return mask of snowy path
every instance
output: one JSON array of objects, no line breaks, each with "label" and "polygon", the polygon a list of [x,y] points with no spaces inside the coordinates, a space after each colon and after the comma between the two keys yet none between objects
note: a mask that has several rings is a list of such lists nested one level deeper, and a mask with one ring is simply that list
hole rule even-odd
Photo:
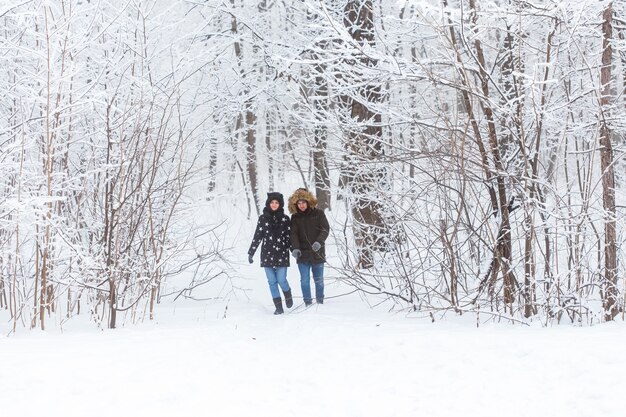
[{"label": "snowy path", "polygon": [[626,360],[620,349],[626,345],[626,326],[622,323],[580,329],[569,327],[537,328],[489,324],[477,329],[469,323],[438,323],[401,317],[368,309],[353,296],[331,300],[324,305],[278,317],[271,316],[269,305],[254,301],[232,301],[225,319],[222,304],[199,308],[197,304],[161,314],[159,323],[99,332],[92,328],[45,334],[24,331],[15,336],[0,339],[0,401],[3,417],[56,416],[260,416],[478,416],[547,416],[552,417],[623,416]]}]

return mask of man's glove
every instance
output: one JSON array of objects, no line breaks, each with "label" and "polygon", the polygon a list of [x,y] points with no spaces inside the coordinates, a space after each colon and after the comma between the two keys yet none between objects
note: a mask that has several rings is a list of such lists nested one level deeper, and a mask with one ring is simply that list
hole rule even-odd
[{"label": "man's glove", "polygon": [[248,257],[248,261],[251,265],[253,262],[253,255],[249,255]]},{"label": "man's glove", "polygon": [[319,242],[315,241],[312,245],[312,250],[316,252],[320,250],[321,246],[321,244]]},{"label": "man's glove", "polygon": [[298,249],[294,249],[292,252],[292,256],[296,259],[298,259],[301,255],[301,251]]}]

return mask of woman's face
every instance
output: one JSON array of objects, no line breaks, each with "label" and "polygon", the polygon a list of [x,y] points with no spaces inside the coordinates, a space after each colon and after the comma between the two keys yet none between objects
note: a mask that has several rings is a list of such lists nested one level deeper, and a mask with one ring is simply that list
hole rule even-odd
[{"label": "woman's face", "polygon": [[308,206],[308,202],[305,200],[301,200],[297,202],[297,204],[298,210],[303,212],[307,210]]},{"label": "woman's face", "polygon": [[271,200],[269,204],[271,210],[274,211],[278,210],[280,203],[276,200]]}]

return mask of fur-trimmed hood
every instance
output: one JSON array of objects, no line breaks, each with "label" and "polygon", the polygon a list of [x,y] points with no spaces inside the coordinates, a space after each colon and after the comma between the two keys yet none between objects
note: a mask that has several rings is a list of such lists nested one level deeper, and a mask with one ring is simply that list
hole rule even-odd
[{"label": "fur-trimmed hood", "polygon": [[313,209],[317,207],[318,200],[311,192],[304,188],[299,188],[289,197],[288,204],[289,213],[294,214],[298,212],[297,207],[297,201],[301,200],[305,200],[308,202],[309,208]]}]

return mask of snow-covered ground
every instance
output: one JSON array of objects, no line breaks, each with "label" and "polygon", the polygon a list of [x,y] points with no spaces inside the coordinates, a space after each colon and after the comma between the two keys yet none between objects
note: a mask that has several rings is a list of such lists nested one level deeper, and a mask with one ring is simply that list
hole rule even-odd
[{"label": "snow-covered ground", "polygon": [[[232,222],[230,240],[240,242],[232,253],[237,291],[213,301],[167,300],[158,307],[157,320],[101,331],[83,315],[43,332],[22,329],[9,337],[0,337],[0,417],[105,417],[278,416],[325,417],[332,416],[503,417],[622,417],[626,386],[626,324],[622,322],[581,328],[565,324],[548,328],[485,322],[474,315],[438,317],[437,322],[390,313],[384,308],[371,309],[357,294],[341,296],[351,290],[335,279],[332,269],[327,269],[327,303],[304,309],[300,298],[284,316],[273,316],[272,300],[261,268],[243,262],[255,222]],[[291,267],[288,277],[296,296],[300,295],[296,267]],[[9,334],[10,322],[0,323],[0,334]]]},{"label": "snow-covered ground", "polygon": [[[546,328],[506,324],[482,323],[477,329],[475,317],[451,318],[433,323],[426,319],[414,319],[367,307],[356,295],[328,299],[326,304],[304,309],[300,302],[284,316],[272,316],[271,300],[259,267],[241,267],[249,276],[249,299],[232,299],[228,302],[190,302],[162,306],[157,322],[101,332],[75,319],[61,331],[24,331],[0,340],[0,401],[3,417],[57,416],[281,416],[481,416],[546,416],[553,417],[624,416],[626,356],[621,351],[626,344],[626,325],[619,323],[581,328],[566,326]],[[330,282],[327,295],[340,294],[345,288]],[[297,293],[296,269],[291,268],[289,278]]]}]

